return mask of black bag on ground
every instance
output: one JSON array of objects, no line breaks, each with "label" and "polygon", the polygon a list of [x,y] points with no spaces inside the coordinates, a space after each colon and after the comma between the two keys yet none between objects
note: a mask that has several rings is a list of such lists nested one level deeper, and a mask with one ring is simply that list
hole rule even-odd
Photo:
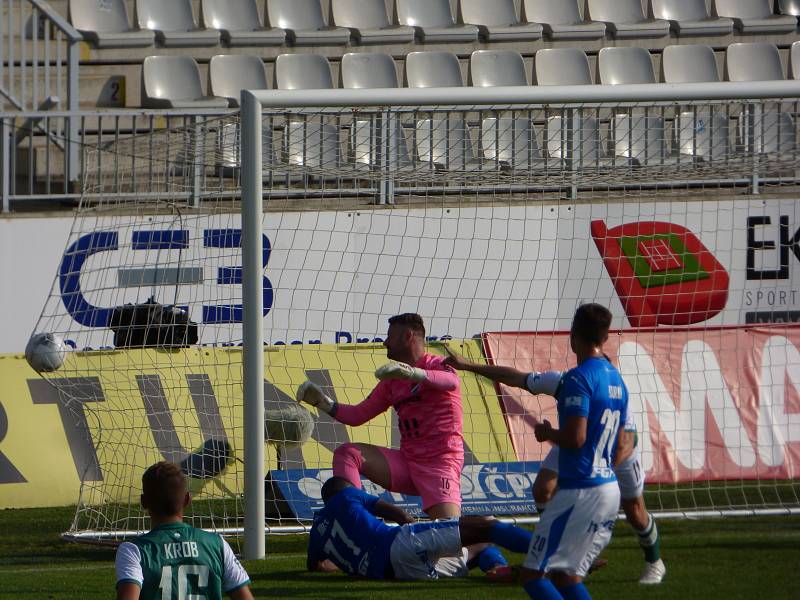
[{"label": "black bag on ground", "polygon": [[189,320],[187,311],[177,307],[161,305],[152,298],[142,304],[127,304],[116,307],[113,311],[109,326],[114,333],[114,345],[118,348],[181,347],[187,347],[198,343],[198,324]]}]

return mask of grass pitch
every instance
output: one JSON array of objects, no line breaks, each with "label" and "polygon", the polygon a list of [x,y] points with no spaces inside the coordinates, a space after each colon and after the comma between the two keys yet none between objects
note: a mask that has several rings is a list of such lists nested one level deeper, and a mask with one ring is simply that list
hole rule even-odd
[{"label": "grass pitch", "polygon": [[[749,600],[756,598],[797,600],[800,596],[800,517],[755,517],[660,522],[663,557],[669,570],[665,582],[661,586],[645,587],[636,584],[642,565],[642,556],[630,527],[624,521],[618,524],[611,544],[604,554],[611,564],[588,579],[588,589],[596,600],[656,599]],[[114,590],[113,548],[66,544],[58,538],[72,518],[73,509],[0,510],[0,598],[38,599],[111,598]],[[270,536],[267,541],[268,556],[265,560],[245,562],[256,597],[318,600],[327,599],[405,599],[456,598],[463,600],[493,598],[525,598],[519,586],[489,584],[478,573],[466,579],[421,583],[380,582],[354,579],[341,575],[312,574],[305,572],[305,536]],[[522,558],[514,556],[511,563],[518,563]]]}]

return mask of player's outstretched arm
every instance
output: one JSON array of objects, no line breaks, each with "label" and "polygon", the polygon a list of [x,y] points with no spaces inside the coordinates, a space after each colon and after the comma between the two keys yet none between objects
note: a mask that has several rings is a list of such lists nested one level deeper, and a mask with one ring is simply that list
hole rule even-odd
[{"label": "player's outstretched arm", "polygon": [[462,370],[472,372],[508,386],[527,389],[526,380],[528,374],[524,372],[511,367],[472,362],[454,352],[446,345],[444,347],[448,356],[444,362],[457,370]]},{"label": "player's outstretched arm", "polygon": [[345,404],[341,404],[323,392],[322,388],[310,381],[305,381],[297,390],[296,398],[298,402],[305,403],[316,407],[345,425],[356,426],[363,424],[390,408],[390,402],[388,397],[380,388],[376,388],[365,400],[358,404],[353,406]]},{"label": "player's outstretched arm", "polygon": [[378,500],[372,511],[374,515],[388,521],[397,523],[401,525],[415,522],[414,518],[403,509],[402,508],[382,500]]}]

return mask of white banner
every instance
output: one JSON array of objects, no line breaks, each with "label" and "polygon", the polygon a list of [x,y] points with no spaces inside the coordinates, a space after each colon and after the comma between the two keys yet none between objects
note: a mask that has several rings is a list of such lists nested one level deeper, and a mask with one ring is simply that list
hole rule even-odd
[{"label": "white banner", "polygon": [[[382,338],[389,315],[412,310],[425,316],[430,336],[468,337],[484,331],[566,330],[576,305],[590,300],[607,304],[615,314],[615,327],[726,325],[800,319],[800,206],[796,200],[685,201],[420,209],[378,208],[360,211],[267,213],[263,229],[270,246],[265,268],[266,339],[271,343],[344,342]],[[159,302],[187,305],[205,343],[236,342],[242,338],[236,321],[242,292],[235,277],[239,219],[230,215],[179,218],[172,216],[106,217],[82,221],[79,231],[71,236],[72,218],[17,218],[0,220],[0,309],[3,321],[0,352],[21,352],[36,324],[54,281],[53,293],[44,310],[63,332],[80,332],[76,344],[97,347],[111,344],[112,336],[106,325],[110,309],[127,302],[143,302],[152,294]],[[171,231],[168,242],[158,233]]]}]

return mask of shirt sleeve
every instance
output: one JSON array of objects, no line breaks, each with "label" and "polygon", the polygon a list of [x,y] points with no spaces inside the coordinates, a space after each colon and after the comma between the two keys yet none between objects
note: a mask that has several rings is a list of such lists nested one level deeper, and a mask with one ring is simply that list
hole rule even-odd
[{"label": "shirt sleeve", "polygon": [[134,583],[141,587],[143,584],[143,572],[141,564],[141,555],[138,546],[129,542],[124,542],[118,547],[115,560],[116,580],[117,585],[124,583]]},{"label": "shirt sleeve", "polygon": [[458,388],[460,384],[459,376],[455,370],[450,366],[444,364],[444,357],[437,357],[426,366],[434,368],[424,368],[427,378],[424,382],[425,386],[438,391],[452,391]]},{"label": "shirt sleeve", "polygon": [[562,382],[564,372],[560,371],[546,371],[542,372],[532,372],[527,375],[526,380],[526,386],[529,392],[533,394],[545,394],[556,397]]},{"label": "shirt sleeve", "polygon": [[228,593],[250,583],[250,579],[247,573],[234,554],[228,543],[222,538],[223,550],[224,567],[222,585],[224,593]]},{"label": "shirt sleeve", "polygon": [[559,396],[559,410],[560,416],[565,417],[575,416],[588,417],[592,390],[585,378],[581,373],[574,371],[570,371],[565,375],[562,389]]},{"label": "shirt sleeve", "polygon": [[356,405],[347,405],[342,403],[338,403],[334,418],[341,423],[352,426],[358,426],[368,421],[389,409],[391,405],[391,399],[388,386],[381,381],[373,390],[366,399]]}]

